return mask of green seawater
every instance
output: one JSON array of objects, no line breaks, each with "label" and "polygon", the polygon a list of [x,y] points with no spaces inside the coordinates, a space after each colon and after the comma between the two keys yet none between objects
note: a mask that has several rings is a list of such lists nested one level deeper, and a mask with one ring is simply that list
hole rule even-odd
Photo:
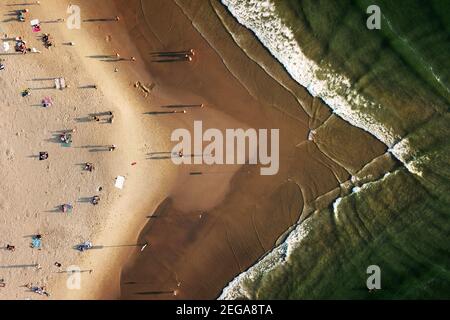
[{"label": "green seawater", "polygon": [[[350,79],[352,87],[371,101],[375,107],[355,104],[352,107],[376,120],[394,133],[396,141],[408,139],[410,149],[403,162],[413,164],[414,170],[403,165],[384,178],[366,185],[359,192],[343,197],[335,214],[332,207],[315,213],[309,218],[311,231],[286,262],[271,272],[260,275],[244,284],[254,298],[263,299],[417,299],[450,298],[450,102],[450,0],[414,0],[338,0],[276,0],[277,12],[295,34],[297,40],[305,54],[323,68],[331,68]],[[367,268],[372,264],[381,268],[381,290],[369,292],[366,286]],[[381,30],[368,30],[366,8],[371,4],[379,5],[382,15]]]}]

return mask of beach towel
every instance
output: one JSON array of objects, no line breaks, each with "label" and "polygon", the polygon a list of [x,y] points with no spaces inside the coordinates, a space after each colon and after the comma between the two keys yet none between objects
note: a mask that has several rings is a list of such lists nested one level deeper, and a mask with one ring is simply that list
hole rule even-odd
[{"label": "beach towel", "polygon": [[6,41],[4,42],[3,43],[3,50],[4,52],[8,52],[10,48],[10,44]]},{"label": "beach towel", "polygon": [[35,19],[30,22],[30,23],[32,27],[32,31],[36,33],[36,32],[40,32],[41,31],[40,22],[38,19]]},{"label": "beach towel", "polygon": [[53,104],[53,102],[51,98],[49,97],[45,97],[42,101],[43,106],[45,107],[52,106]]},{"label": "beach towel", "polygon": [[90,249],[93,248],[92,242],[88,241],[87,241],[83,243],[78,245],[77,247],[77,251],[78,250],[82,252]]},{"label": "beach towel", "polygon": [[119,189],[123,189],[124,184],[125,180],[125,177],[121,176],[118,176],[116,179],[115,183],[115,187]]},{"label": "beach towel", "polygon": [[33,237],[32,240],[32,248],[40,248],[41,246],[41,239],[40,239]]}]

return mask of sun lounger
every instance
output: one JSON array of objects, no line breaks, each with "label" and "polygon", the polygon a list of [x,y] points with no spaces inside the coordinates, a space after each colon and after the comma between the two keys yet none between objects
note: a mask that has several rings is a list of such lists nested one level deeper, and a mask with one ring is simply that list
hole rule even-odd
[{"label": "sun lounger", "polygon": [[55,81],[55,85],[56,89],[61,90],[65,89],[67,86],[66,87],[65,79],[63,78],[56,78]]},{"label": "sun lounger", "polygon": [[3,50],[4,52],[8,52],[10,48],[10,46],[9,42],[5,41],[3,43]]}]

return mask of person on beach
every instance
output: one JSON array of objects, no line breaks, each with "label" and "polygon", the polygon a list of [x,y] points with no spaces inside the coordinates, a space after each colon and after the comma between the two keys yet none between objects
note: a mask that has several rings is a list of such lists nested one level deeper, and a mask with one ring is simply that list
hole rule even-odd
[{"label": "person on beach", "polygon": [[73,206],[70,204],[64,204],[61,206],[61,210],[63,213],[70,212],[73,210]]},{"label": "person on beach", "polygon": [[44,43],[44,45],[48,50],[52,45],[53,47],[53,43],[50,40],[50,35],[51,34],[47,33],[43,35],[42,39]]},{"label": "person on beach", "polygon": [[42,106],[45,108],[49,107],[53,105],[53,102],[51,98],[49,97],[45,97],[42,101]]},{"label": "person on beach", "polygon": [[4,70],[5,69],[5,65],[1,63],[0,64],[0,70]]},{"label": "person on beach", "polygon": [[26,14],[27,14],[29,10],[28,9],[24,9],[22,10],[18,10],[18,20],[21,22],[25,22],[26,18]]},{"label": "person on beach", "polygon": [[17,37],[16,40],[15,51],[17,52],[21,52],[22,54],[26,54],[27,50],[26,41],[24,41],[21,37]]},{"label": "person on beach", "polygon": [[91,171],[95,170],[95,168],[93,164],[91,163],[86,163],[85,165],[85,169],[84,167],[85,171],[93,172]]},{"label": "person on beach", "polygon": [[2,288],[6,287],[6,283],[5,283],[4,279],[0,279],[0,288]]},{"label": "person on beach", "polygon": [[63,133],[60,137],[61,142],[67,144],[73,143],[72,142],[72,135],[68,133]]},{"label": "person on beach", "polygon": [[116,145],[111,145],[108,150],[111,151],[109,152],[115,151],[116,147]]},{"label": "person on beach", "polygon": [[49,152],[40,152],[39,155],[39,160],[42,161],[47,160],[49,156],[48,153]]},{"label": "person on beach", "polygon": [[8,251],[14,252],[15,250],[15,246],[7,244],[6,249]]},{"label": "person on beach", "polygon": [[92,242],[88,241],[84,241],[86,242],[80,244],[76,246],[76,249],[81,252],[83,252],[92,248],[93,246]]},{"label": "person on beach", "polygon": [[40,295],[44,295],[48,297],[51,295],[46,291],[46,287],[45,286],[39,287],[35,287],[31,286],[30,290],[35,293]]},{"label": "person on beach", "polygon": [[91,204],[95,206],[99,204],[100,198],[100,197],[96,195],[97,196],[94,196],[91,200]]},{"label": "person on beach", "polygon": [[26,89],[21,92],[22,97],[26,97],[31,95],[31,89],[28,88]]},{"label": "person on beach", "polygon": [[57,268],[61,268],[62,266],[62,264],[58,262],[55,262],[54,264]]}]

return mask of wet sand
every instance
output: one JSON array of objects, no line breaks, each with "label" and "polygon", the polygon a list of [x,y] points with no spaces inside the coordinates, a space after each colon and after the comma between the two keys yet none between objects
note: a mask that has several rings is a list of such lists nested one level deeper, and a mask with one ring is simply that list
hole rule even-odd
[{"label": "wet sand", "polygon": [[[180,90],[202,98],[208,106],[208,111],[217,110],[252,128],[280,128],[280,172],[274,176],[260,176],[258,167],[245,165],[235,173],[224,166],[186,168],[185,176],[180,178],[181,184],[157,207],[138,240],[150,243],[144,252],[132,257],[122,272],[122,299],[209,299],[217,297],[222,289],[233,277],[247,269],[272,248],[281,235],[300,219],[305,219],[319,205],[328,206],[335,197],[316,202],[322,196],[334,191],[341,192],[339,187],[368,162],[385,152],[385,146],[363,131],[331,118],[325,127],[314,134],[314,141],[308,141],[309,129],[315,129],[331,114],[321,102],[309,96],[304,89],[293,83],[280,67],[254,39],[249,50],[268,65],[266,71],[246,55],[229,34],[215,11],[223,9],[218,1],[142,1],[127,2],[126,24],[144,56],[146,52],[183,50],[187,48],[195,48],[197,54],[194,63],[187,65],[161,65],[147,60],[147,68],[159,85],[171,91]],[[222,198],[215,197],[214,204],[201,205],[209,196],[210,191],[229,182]],[[347,129],[351,132],[351,141],[344,135],[330,135],[332,131],[341,132]],[[209,175],[191,177],[188,170],[210,172]],[[235,21],[227,20],[227,28],[239,28]],[[206,120],[206,113],[199,113],[197,120]],[[115,1],[119,8],[124,6],[122,1]]]}]

